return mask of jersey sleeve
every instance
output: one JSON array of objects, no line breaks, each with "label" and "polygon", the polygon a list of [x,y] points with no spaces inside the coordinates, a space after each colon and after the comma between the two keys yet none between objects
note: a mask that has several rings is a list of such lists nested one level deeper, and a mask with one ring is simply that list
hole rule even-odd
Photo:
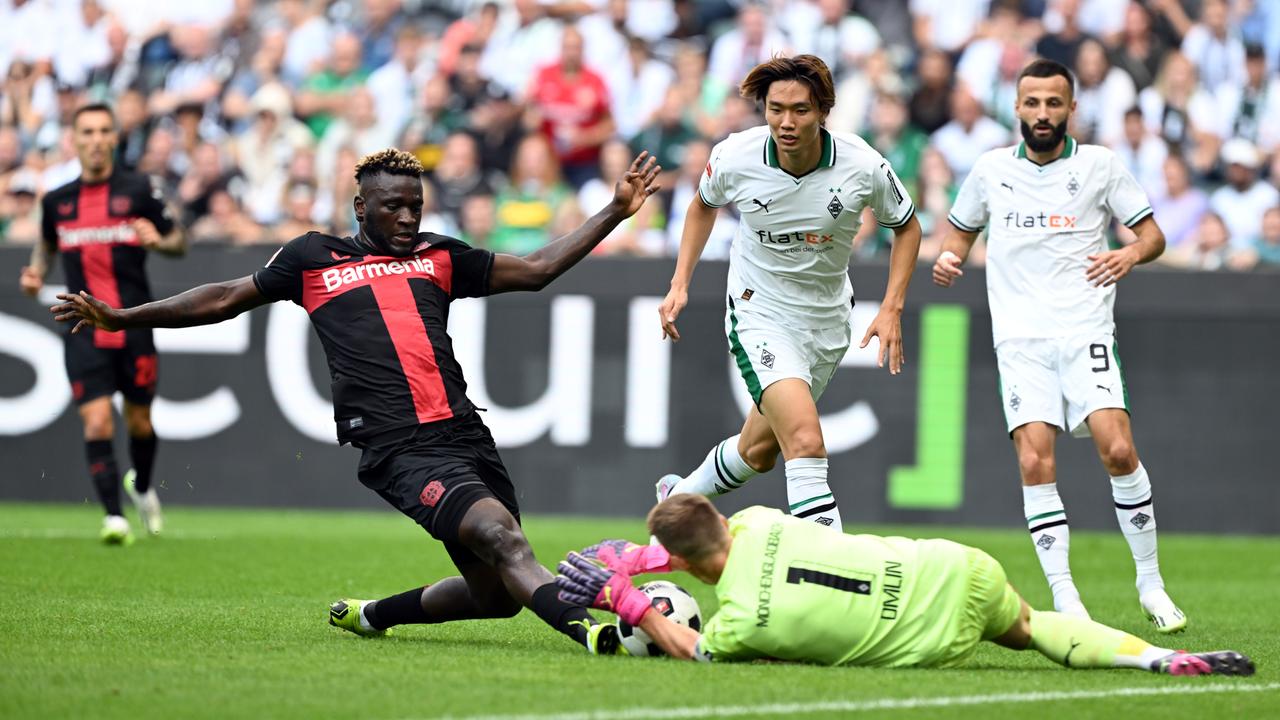
[{"label": "jersey sleeve", "polygon": [[906,224],[914,214],[915,208],[912,200],[894,172],[888,161],[884,159],[872,176],[871,209],[880,225],[889,228],[899,228]]},{"label": "jersey sleeve", "polygon": [[741,618],[729,608],[722,608],[704,626],[695,650],[695,659],[711,662],[732,661],[748,661],[767,656],[747,644],[746,639],[756,621],[755,617]]},{"label": "jersey sleeve", "polygon": [[172,232],[175,226],[174,220],[165,201],[164,192],[158,181],[153,178],[144,176],[145,188],[140,194],[138,212],[139,216],[150,221],[161,235],[167,235]]},{"label": "jersey sleeve", "polygon": [[494,254],[487,250],[472,247],[461,241],[454,241],[449,244],[449,249],[452,266],[451,293],[452,298],[480,297],[489,295],[489,280],[494,259]]},{"label": "jersey sleeve", "polygon": [[1148,196],[1131,173],[1116,154],[1110,152],[1108,178],[1105,201],[1108,208],[1114,217],[1127,227],[1130,227],[1153,213]]},{"label": "jersey sleeve", "polygon": [[304,251],[310,233],[294,239],[279,249],[264,266],[253,275],[253,281],[259,292],[270,301],[290,300],[301,305],[302,287],[302,275],[304,267]]},{"label": "jersey sleeve", "polygon": [[964,232],[979,232],[987,225],[989,214],[989,208],[987,202],[983,168],[980,160],[963,181],[948,217],[950,223]]},{"label": "jersey sleeve", "polygon": [[698,190],[701,199],[707,206],[716,208],[726,206],[730,201],[727,191],[728,185],[726,178],[728,173],[726,165],[725,148],[727,141],[722,141],[713,148],[707,165],[700,178]]},{"label": "jersey sleeve", "polygon": [[56,226],[57,220],[53,207],[53,202],[50,194],[46,194],[41,201],[41,240],[50,254],[57,250],[58,242]]}]

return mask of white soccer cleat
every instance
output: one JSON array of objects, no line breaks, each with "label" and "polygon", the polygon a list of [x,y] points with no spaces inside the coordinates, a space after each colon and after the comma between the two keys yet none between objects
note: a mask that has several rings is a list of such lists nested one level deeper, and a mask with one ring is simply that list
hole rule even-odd
[{"label": "white soccer cleat", "polygon": [[1187,617],[1174,603],[1163,588],[1143,593],[1140,598],[1140,604],[1146,616],[1153,624],[1158,632],[1165,634],[1177,633],[1183,631],[1188,623]]},{"label": "white soccer cleat", "polygon": [[138,493],[135,488],[136,473],[135,469],[130,469],[125,475],[123,479],[124,488],[139,513],[144,529],[152,536],[159,535],[163,529],[163,520],[160,503],[155,488],[151,486],[145,493]]},{"label": "white soccer cleat", "polygon": [[100,536],[102,542],[109,545],[127,545],[132,543],[133,539],[128,521],[125,517],[118,515],[109,515],[104,518]]},{"label": "white soccer cleat", "polygon": [[655,485],[657,502],[662,502],[669,496],[676,485],[683,479],[680,475],[668,474],[661,477]]}]

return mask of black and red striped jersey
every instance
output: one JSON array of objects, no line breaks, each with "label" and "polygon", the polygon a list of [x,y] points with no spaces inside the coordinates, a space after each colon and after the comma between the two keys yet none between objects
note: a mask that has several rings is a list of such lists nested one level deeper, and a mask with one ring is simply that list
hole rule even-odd
[{"label": "black and red striped jersey", "polygon": [[[161,191],[144,175],[116,169],[106,181],[88,184],[79,179],[50,191],[42,200],[42,238],[49,250],[61,253],[68,290],[73,293],[84,290],[115,308],[132,307],[152,300],[145,269],[147,252],[141,245],[133,224],[136,219],[145,218],[164,236],[172,231],[174,223],[167,211]],[[94,345],[103,348],[124,348],[126,337],[125,331],[108,332],[97,328],[94,332]]]},{"label": "black and red striped jersey", "polygon": [[421,232],[412,256],[396,257],[374,254],[362,241],[312,232],[290,241],[252,278],[259,292],[270,301],[290,300],[306,309],[321,341],[329,368],[338,441],[363,445],[376,436],[398,428],[441,421],[473,412],[462,371],[455,358],[447,328],[449,305],[452,299],[487,295],[493,254],[448,237]]}]

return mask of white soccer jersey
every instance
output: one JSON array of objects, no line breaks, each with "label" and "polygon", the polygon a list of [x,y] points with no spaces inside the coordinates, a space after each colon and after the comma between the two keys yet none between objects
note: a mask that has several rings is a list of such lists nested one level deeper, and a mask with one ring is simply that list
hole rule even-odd
[{"label": "white soccer jersey", "polygon": [[1114,330],[1113,311],[1115,287],[1095,287],[1085,278],[1091,255],[1107,250],[1106,234],[1112,216],[1131,227],[1152,213],[1147,195],[1111,149],[1095,145],[1079,145],[1068,135],[1061,157],[1040,167],[1027,158],[1025,143],[984,153],[962,185],[948,219],[959,228],[972,233],[988,227],[987,284],[995,345],[1009,338],[1043,338]]},{"label": "white soccer jersey", "polygon": [[886,160],[857,135],[821,131],[822,153],[817,169],[797,178],[780,167],[778,149],[766,125],[730,135],[715,146],[698,189],[703,203],[716,208],[733,202],[740,214],[739,228],[731,248],[728,293],[741,311],[766,313],[792,326],[813,328],[832,327],[848,322],[852,293],[848,272],[853,238],[860,227],[862,210],[869,206],[882,226],[897,228],[909,222],[915,207]]}]

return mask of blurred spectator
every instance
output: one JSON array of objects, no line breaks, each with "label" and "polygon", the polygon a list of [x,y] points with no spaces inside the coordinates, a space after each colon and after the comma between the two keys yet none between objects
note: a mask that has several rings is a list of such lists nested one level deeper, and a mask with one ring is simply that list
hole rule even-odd
[{"label": "blurred spectator", "polygon": [[331,26],[315,2],[311,0],[276,0],[275,9],[286,27],[287,41],[282,63],[283,76],[289,86],[295,88],[301,86],[308,78],[322,70],[331,50],[333,40]]},{"label": "blurred spectator", "polygon": [[259,89],[271,83],[286,84],[282,69],[287,41],[287,34],[282,29],[274,29],[261,34],[257,47],[249,62],[237,70],[229,82],[223,95],[222,110],[224,117],[233,122],[234,131],[242,131],[251,119],[250,100]]},{"label": "blurred spectator", "polygon": [[254,0],[233,0],[231,12],[221,29],[218,54],[232,61],[232,76],[248,68],[254,59],[261,44],[263,33],[262,23],[258,21],[254,11],[256,4]]},{"label": "blurred spectator", "polygon": [[938,49],[948,53],[957,53],[974,37],[980,25],[988,15],[990,0],[910,0],[910,9],[913,16],[913,35],[920,49]]},{"label": "blurred spectator", "polygon": [[418,158],[427,170],[433,169],[439,161],[443,144],[449,133],[466,126],[467,117],[452,100],[449,94],[447,81],[443,76],[435,75],[428,79],[423,86],[418,107],[411,118],[408,126],[396,143],[410,149]]},{"label": "blurred spectator", "polygon": [[1266,0],[1243,0],[1244,13],[1241,19],[1241,31],[1246,43],[1261,45],[1264,49],[1264,54],[1269,69],[1274,72],[1280,69],[1280,4]]},{"label": "blurred spectator", "polygon": [[546,15],[538,0],[514,0],[509,8],[500,14],[497,26],[486,44],[480,67],[482,74],[501,85],[510,96],[521,96],[529,86],[535,70],[554,60],[560,51],[560,26]]},{"label": "blurred spectator", "polygon": [[1081,45],[1089,36],[1082,31],[1078,23],[1080,0],[1054,0],[1051,4],[1052,11],[1046,21],[1046,34],[1041,37],[1035,46],[1036,54],[1071,67],[1077,56]]},{"label": "blurred spectator", "polygon": [[[617,138],[606,141],[601,150],[599,176],[586,182],[577,193],[577,204],[584,213],[594,213],[605,207],[612,200],[614,192],[614,182],[626,172],[632,160],[632,152],[625,142]],[[647,203],[637,213],[620,224],[592,251],[596,254],[621,255],[644,255],[643,236],[652,222],[659,203]]]},{"label": "blurred spectator", "polygon": [[1273,74],[1269,74],[1262,46],[1252,45],[1246,49],[1246,80],[1244,84],[1225,83],[1219,87],[1215,98],[1218,112],[1223,113],[1223,126],[1229,136],[1246,139],[1258,146],[1265,155],[1270,156],[1280,143],[1280,80]]},{"label": "blurred spectator", "polygon": [[153,115],[165,115],[184,105],[197,105],[203,107],[210,118],[218,115],[218,98],[226,82],[231,78],[234,68],[232,59],[218,55],[215,51],[215,37],[209,28],[197,25],[175,26],[170,32],[171,43],[180,55],[180,60],[166,72],[162,91],[151,94],[148,104],[149,112]]},{"label": "blurred spectator", "polygon": [[951,119],[950,110],[950,98],[953,85],[953,78],[951,61],[947,54],[938,50],[928,50],[922,52],[917,68],[917,80],[919,85],[910,100],[911,122],[927,133],[933,133],[946,124]]},{"label": "blurred spectator", "polygon": [[117,135],[116,162],[120,167],[130,170],[136,168],[142,157],[152,125],[146,111],[146,98],[137,90],[128,90],[120,95],[115,105],[115,112],[117,124]]},{"label": "blurred spectator", "polygon": [[367,89],[359,88],[349,93],[343,116],[331,124],[318,144],[316,152],[316,167],[320,176],[347,172],[349,168],[338,165],[337,160],[340,149],[350,149],[358,158],[394,145],[395,137],[387,128],[379,124],[373,97]]},{"label": "blurred spectator", "polygon": [[325,69],[308,77],[295,99],[295,111],[302,117],[317,139],[322,138],[335,119],[342,114],[350,99],[351,92],[364,84],[368,74],[361,66],[361,49],[359,39],[352,33],[342,33],[333,38],[332,51]]},{"label": "blurred spectator", "polygon": [[1272,207],[1265,212],[1262,219],[1262,232],[1260,240],[1255,247],[1254,255],[1258,265],[1271,269],[1280,269],[1280,208]]},{"label": "blurred spectator", "polygon": [[1129,2],[1125,14],[1123,30],[1118,44],[1111,52],[1110,60],[1111,64],[1127,72],[1132,80],[1137,91],[1141,91],[1152,84],[1160,68],[1161,61],[1168,49],[1161,37],[1153,32],[1153,25],[1150,11],[1139,2]]},{"label": "blurred spectator", "polygon": [[563,203],[572,202],[570,189],[562,182],[558,162],[549,143],[543,135],[536,133],[527,136],[518,143],[510,171],[510,185],[497,194],[496,201],[496,226],[489,248],[494,251],[522,255],[542,247],[549,239],[547,234],[555,218],[557,209]]},{"label": "blurred spectator", "polygon": [[402,14],[400,0],[363,0],[356,5],[359,15],[356,25],[362,51],[362,67],[367,72],[371,72],[391,61],[397,50],[400,33],[408,27]]},{"label": "blurred spectator", "polygon": [[313,184],[301,181],[295,181],[286,188],[283,195],[284,216],[270,227],[268,237],[271,242],[282,244],[313,230],[319,229],[313,219],[315,207],[316,189]]},{"label": "blurred spectator", "polygon": [[1148,130],[1144,123],[1141,110],[1134,105],[1124,112],[1123,129],[1123,139],[1112,146],[1118,157],[1128,170],[1134,175],[1149,197],[1156,198],[1165,196],[1165,161],[1168,156],[1168,146]]},{"label": "blurred spectator", "polygon": [[190,226],[210,212],[210,201],[214,193],[226,189],[235,172],[225,167],[222,153],[218,146],[212,143],[203,143],[196,147],[191,159],[191,167],[185,174],[177,187],[177,198],[181,202],[184,224]]},{"label": "blurred spectator", "polygon": [[36,201],[39,189],[37,177],[31,171],[22,170],[13,174],[9,180],[5,196],[0,202],[0,237],[7,245],[32,245],[40,239],[40,222],[38,205]]},{"label": "blurred spectator", "polygon": [[190,234],[192,242],[229,242],[234,245],[243,245],[260,243],[268,239],[262,228],[243,211],[238,200],[224,187],[211,192],[208,199],[208,212],[191,226]]},{"label": "blurred spectator", "polygon": [[1077,22],[1081,30],[1086,34],[1099,39],[1109,45],[1114,44],[1121,34],[1124,26],[1126,10],[1125,0],[1081,0],[1077,14]]},{"label": "blurred spectator", "polygon": [[994,5],[991,16],[985,27],[984,35],[970,43],[960,56],[956,66],[956,77],[968,87],[990,115],[1008,127],[1013,127],[1016,123],[1014,112],[1016,101],[1016,77],[1029,59],[1022,27],[1023,18],[1017,4],[1008,0],[1003,0]]},{"label": "blurred spectator", "polygon": [[868,20],[876,29],[884,44],[895,58],[905,58],[913,50],[913,22],[909,4],[898,0],[855,0],[854,10]]},{"label": "blurred spectator", "polygon": [[1280,204],[1280,193],[1273,186],[1258,179],[1258,171],[1261,159],[1256,147],[1247,140],[1236,138],[1222,144],[1222,158],[1227,184],[1217,189],[1210,197],[1210,208],[1225,221],[1229,232],[1229,242],[1233,250],[1243,250],[1251,248],[1256,242],[1261,232],[1261,218],[1265,211]]},{"label": "blurred spectator", "polygon": [[460,227],[460,239],[474,247],[487,248],[492,248],[493,233],[496,229],[496,206],[494,196],[487,194],[476,194],[467,196],[461,208]]},{"label": "blurred spectator", "polygon": [[1079,142],[1112,145],[1119,143],[1124,133],[1125,111],[1133,107],[1136,99],[1136,91],[1132,80],[1126,72],[1110,65],[1104,48],[1100,42],[1091,38],[1080,44],[1075,66],[1077,75],[1076,96],[1077,109],[1073,116],[1073,135]]},{"label": "blurred spectator", "polygon": [[671,171],[680,166],[687,144],[699,136],[686,120],[686,107],[684,103],[684,96],[680,89],[673,87],[668,90],[662,104],[650,123],[643,128],[631,141],[631,148],[634,153],[644,150],[649,151],[665,169]]},{"label": "blurred spectator", "polygon": [[1194,241],[1196,231],[1209,206],[1206,193],[1192,184],[1189,168],[1181,157],[1174,155],[1166,158],[1163,164],[1165,192],[1163,196],[1153,196],[1153,216],[1165,235],[1167,246],[1170,250],[1184,246]]},{"label": "blurred spectator", "polygon": [[443,143],[441,157],[430,176],[435,192],[437,206],[456,223],[461,224],[461,211],[467,197],[475,194],[492,195],[494,190],[480,165],[478,145],[474,137],[467,132],[459,130],[450,133]]},{"label": "blurred spectator", "polygon": [[928,137],[908,122],[908,111],[905,101],[897,95],[886,93],[879,93],[872,109],[870,124],[864,137],[888,161],[911,198],[919,198],[919,173],[922,154],[928,144]]},{"label": "blurred spectator", "polygon": [[175,144],[174,135],[168,128],[158,127],[147,136],[146,146],[137,166],[137,171],[148,175],[160,182],[170,196],[174,193],[181,178],[174,170],[172,161]]},{"label": "blurred spectator", "polygon": [[952,90],[951,101],[952,120],[931,135],[930,142],[944,157],[958,184],[962,182],[980,155],[989,150],[1009,144],[1011,137],[1010,130],[982,113],[982,109],[975,98],[963,86]]},{"label": "blurred spectator", "polygon": [[531,83],[527,97],[532,118],[554,149],[565,178],[576,188],[597,175],[601,145],[614,133],[615,125],[610,111],[608,89],[601,75],[583,65],[583,37],[575,27],[566,27],[561,37],[561,56],[557,62],[540,69]]},{"label": "blurred spectator", "polygon": [[653,58],[646,42],[638,38],[632,38],[628,44],[627,63],[615,63],[619,71],[608,75],[611,101],[611,113],[617,125],[617,134],[627,141],[633,138],[656,114],[674,81],[675,74],[670,66]]},{"label": "blurred spectator", "polygon": [[23,160],[21,139],[16,129],[10,126],[0,126],[0,177],[3,177],[20,166]]},{"label": "blurred spectator", "polygon": [[432,184],[424,181],[423,186],[423,199],[422,214],[419,227],[419,232],[428,232],[451,237],[456,237],[458,233],[458,228],[452,217],[440,211],[436,203],[436,193]]},{"label": "blurred spectator", "polygon": [[437,46],[437,68],[440,73],[450,76],[455,72],[457,60],[464,47],[471,46],[477,52],[485,46],[497,25],[499,14],[499,8],[496,2],[488,1],[473,7],[473,11],[456,20],[447,27]]},{"label": "blurred spectator", "polygon": [[[918,184],[918,195],[914,197],[924,238],[921,251],[921,258],[935,258],[941,252],[942,233],[947,215],[958,192],[959,185],[945,159],[935,148],[926,148],[921,157]],[[877,245],[889,246],[890,238],[887,234],[880,234]],[[974,253],[986,245],[981,243],[974,245]],[[976,261],[979,267],[984,253]],[[969,261],[972,265],[976,259],[971,255]],[[877,228],[873,220],[870,228]]]},{"label": "blurred spectator", "polygon": [[1201,80],[1206,88],[1214,90],[1226,83],[1240,85],[1245,82],[1245,49],[1238,32],[1230,26],[1229,17],[1230,9],[1226,0],[1203,0],[1199,22],[1186,31],[1180,50],[1198,69]]},{"label": "blurred spectator", "polygon": [[78,87],[84,87],[90,70],[108,62],[111,52],[107,39],[109,22],[102,6],[97,0],[82,0],[75,11],[67,10],[62,11],[63,20],[59,28],[59,38],[52,55],[53,73],[59,82]]},{"label": "blurred spectator", "polygon": [[1199,84],[1195,68],[1185,56],[1178,52],[1170,52],[1154,84],[1141,92],[1138,97],[1146,125],[1186,158],[1196,175],[1208,174],[1215,163],[1221,142],[1219,113],[1215,110],[1213,96]]},{"label": "blurred spectator", "polygon": [[1153,28],[1167,46],[1176,47],[1180,46],[1185,36],[1194,24],[1192,17],[1198,15],[1203,0],[1147,0],[1147,4],[1153,13]]},{"label": "blurred spectator", "polygon": [[37,68],[24,61],[16,61],[9,65],[7,76],[0,91],[0,126],[15,126],[27,142],[32,142],[47,120],[56,116],[57,109],[54,83],[48,74],[39,74]]},{"label": "blurred spectator", "polygon": [[902,94],[906,86],[894,69],[885,51],[877,50],[866,58],[863,71],[852,73],[837,85],[835,105],[827,116],[826,126],[830,131],[862,134],[867,126],[877,94]]},{"label": "blurred spectator", "polygon": [[826,62],[837,83],[849,73],[861,67],[868,55],[879,48],[881,43],[879,34],[870,22],[851,10],[849,0],[816,0],[817,12],[796,15],[803,19],[803,23],[792,23],[791,36],[795,53],[815,54]]},{"label": "blurred spectator", "polygon": [[271,223],[279,220],[283,212],[281,201],[287,180],[287,169],[295,153],[312,144],[312,137],[307,128],[294,118],[289,93],[282,85],[277,83],[264,86],[255,93],[250,104],[254,119],[251,125],[236,138],[234,147],[238,166],[243,173],[247,184],[245,208],[254,220],[261,223]]},{"label": "blurred spectator", "polygon": [[[660,193],[667,216],[666,229],[660,246],[651,247],[651,253],[675,257],[678,253],[687,209],[697,192],[701,176],[709,161],[712,145],[704,139],[694,139],[686,147],[686,152],[673,179],[668,183],[664,181],[664,188]],[[727,207],[718,212],[703,255],[703,259],[727,259],[732,242],[737,230],[737,220]]]},{"label": "blurred spectator", "polygon": [[708,63],[708,80],[726,89],[735,89],[752,68],[777,54],[788,51],[787,40],[771,21],[764,6],[751,1],[742,2],[738,14],[736,27],[717,38],[712,46]]},{"label": "blurred spectator", "polygon": [[1229,232],[1222,218],[1214,212],[1208,212],[1202,218],[1192,242],[1186,243],[1173,250],[1166,252],[1161,259],[1162,263],[1185,269],[1213,271],[1223,269],[1244,269],[1247,265],[1247,258],[1233,251],[1229,243]]},{"label": "blurred spectator", "polygon": [[425,43],[422,33],[413,26],[404,26],[396,34],[393,57],[371,73],[365,86],[374,98],[378,123],[389,136],[398,138],[408,123],[412,113],[415,87],[422,87],[431,74],[431,68],[423,59]]}]

